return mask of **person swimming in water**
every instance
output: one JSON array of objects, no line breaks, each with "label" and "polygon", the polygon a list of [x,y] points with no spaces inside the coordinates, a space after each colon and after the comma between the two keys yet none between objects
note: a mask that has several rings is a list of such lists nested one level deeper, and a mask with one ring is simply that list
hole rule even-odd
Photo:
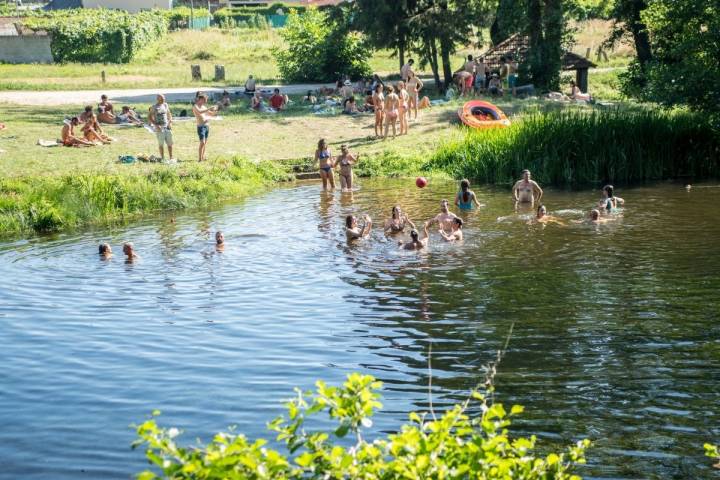
[{"label": "person swimming in water", "polygon": [[328,184],[329,182],[331,190],[335,188],[333,169],[334,167],[334,161],[325,139],[320,139],[317,146],[314,157],[316,162],[318,162],[324,191],[327,190]]},{"label": "person swimming in water", "polygon": [[220,251],[224,250],[225,244],[224,239],[224,235],[221,231],[217,231],[215,235],[216,246],[216,250]]},{"label": "person swimming in water", "polygon": [[411,241],[406,243],[399,242],[403,249],[408,250],[420,250],[426,248],[428,244],[429,240],[428,224],[426,223],[424,226],[424,237],[421,239],[419,238],[419,234],[417,230],[413,228],[410,233]]},{"label": "person swimming in water", "polygon": [[432,219],[426,222],[427,227],[428,226],[436,222],[439,224],[441,230],[447,233],[451,233],[453,224],[455,218],[458,218],[454,213],[450,212],[448,207],[449,203],[445,198],[441,202],[441,212]]},{"label": "person swimming in water", "polygon": [[362,227],[358,224],[357,217],[353,215],[347,215],[345,223],[345,230],[347,241],[350,242],[368,237],[371,233],[372,223],[371,217],[366,214],[363,217],[364,223]]},{"label": "person swimming in water", "polygon": [[599,208],[603,209],[608,212],[616,210],[619,206],[623,206],[625,202],[622,198],[614,196],[614,187],[611,185],[607,185],[602,188],[603,197],[598,204]]},{"label": "person swimming in water", "polygon": [[132,263],[135,259],[139,258],[134,249],[134,245],[130,242],[126,242],[123,246],[123,253],[127,256],[126,261]]},{"label": "person swimming in water", "polygon": [[400,205],[396,205],[392,208],[391,217],[385,221],[384,230],[386,234],[394,234],[402,232],[407,224],[413,229],[417,229],[415,225],[401,209]]},{"label": "person swimming in water", "polygon": [[528,221],[528,224],[539,223],[545,224],[554,223],[560,225],[564,225],[566,224],[556,217],[547,214],[547,210],[545,206],[541,204],[537,209],[536,216]]},{"label": "person swimming in water", "polygon": [[464,210],[471,210],[474,206],[481,207],[474,192],[469,189],[470,183],[468,179],[463,179],[460,183],[461,190],[457,193],[455,200],[455,204],[459,209]]},{"label": "person swimming in water", "polygon": [[449,242],[459,241],[463,240],[463,230],[462,232],[463,220],[458,217],[453,220],[452,229],[451,233],[448,234],[441,230],[439,232],[443,239]]},{"label": "person swimming in water", "polygon": [[102,259],[108,259],[112,257],[112,251],[111,246],[107,243],[103,243],[99,245],[99,254]]},{"label": "person swimming in water", "polygon": [[523,178],[514,184],[512,191],[513,191],[513,196],[516,202],[516,206],[519,204],[529,204],[533,206],[535,202],[539,202],[543,195],[543,191],[536,181],[531,180],[531,174],[529,170],[526,169],[522,171]]}]

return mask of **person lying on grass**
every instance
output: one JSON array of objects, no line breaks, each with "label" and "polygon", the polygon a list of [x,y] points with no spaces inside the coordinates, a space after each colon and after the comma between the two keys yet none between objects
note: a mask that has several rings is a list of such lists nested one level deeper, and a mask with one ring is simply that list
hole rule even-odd
[{"label": "person lying on grass", "polygon": [[78,126],[80,122],[78,117],[73,117],[69,122],[65,122],[61,132],[62,145],[70,147],[85,147],[94,146],[93,143],[82,138],[77,137],[74,131],[74,127]]},{"label": "person lying on grass", "polygon": [[128,106],[122,106],[122,112],[116,118],[116,124],[123,124],[142,125],[143,123],[138,114],[132,109]]}]

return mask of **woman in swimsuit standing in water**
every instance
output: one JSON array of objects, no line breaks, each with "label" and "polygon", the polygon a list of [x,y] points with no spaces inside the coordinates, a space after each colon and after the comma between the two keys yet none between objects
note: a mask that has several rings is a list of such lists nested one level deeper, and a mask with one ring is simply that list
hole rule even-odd
[{"label": "woman in swimsuit standing in water", "polygon": [[383,92],[383,87],[382,83],[377,83],[375,86],[374,91],[372,96],[372,100],[374,108],[375,118],[375,134],[376,138],[380,138],[383,133],[383,126],[384,108],[385,98]]},{"label": "woman in swimsuit standing in water", "polygon": [[411,229],[416,229],[415,225],[409,218],[401,209],[399,205],[397,205],[392,208],[391,218],[387,219],[385,223],[384,230],[386,234],[394,234],[401,233],[404,229],[406,225],[410,225]]},{"label": "woman in swimsuit standing in water", "polygon": [[613,185],[606,185],[603,189],[603,197],[599,203],[599,207],[603,209],[607,212],[615,211],[620,206],[624,206],[624,199],[614,196],[614,189]]},{"label": "woman in swimsuit standing in water", "polygon": [[[531,179],[531,174],[527,169],[522,171],[524,177],[513,185],[513,196],[516,203],[516,208],[520,204],[528,204],[532,207],[535,202],[539,202],[543,195],[543,191],[537,183]],[[535,196],[537,192],[537,197]]]},{"label": "woman in swimsuit standing in water", "polygon": [[388,88],[389,92],[385,101],[385,113],[386,111],[384,134],[384,139],[387,138],[390,125],[392,125],[393,139],[396,135],[396,126],[398,118],[400,106],[400,99],[396,93],[394,87],[390,86]]},{"label": "woman in swimsuit standing in water", "polygon": [[354,155],[349,152],[347,145],[341,145],[341,154],[337,159],[336,164],[340,164],[340,172],[341,188],[343,192],[352,192],[353,173],[352,169],[354,164],[359,160],[359,155]]},{"label": "woman in swimsuit standing in water", "polygon": [[333,171],[334,163],[333,158],[329,150],[325,139],[320,139],[315,153],[315,159],[319,164],[320,174],[322,181],[324,190],[326,190],[329,182],[331,190],[335,188]]},{"label": "woman in swimsuit standing in water", "polygon": [[408,132],[408,127],[409,107],[410,97],[405,87],[404,82],[400,81],[402,82],[398,82],[399,102],[400,106],[399,111],[400,135],[407,134]]},{"label": "woman in swimsuit standing in water", "polygon": [[469,189],[470,183],[467,179],[463,179],[460,183],[461,190],[456,194],[455,204],[459,209],[464,210],[471,210],[474,206],[481,207],[481,205],[478,201],[474,192]]}]

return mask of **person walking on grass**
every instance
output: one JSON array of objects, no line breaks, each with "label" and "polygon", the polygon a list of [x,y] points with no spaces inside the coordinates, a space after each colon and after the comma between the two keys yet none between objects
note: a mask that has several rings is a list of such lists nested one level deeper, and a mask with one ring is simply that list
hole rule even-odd
[{"label": "person walking on grass", "polygon": [[159,94],[156,99],[156,104],[150,107],[149,112],[148,121],[155,131],[158,142],[161,159],[165,160],[164,146],[167,145],[169,158],[173,159],[172,113],[165,99],[165,95]]},{"label": "person walking on grass", "polygon": [[207,159],[205,154],[206,152],[206,147],[209,134],[209,119],[217,114],[217,107],[207,108],[208,97],[204,94],[201,94],[193,107],[193,112],[195,116],[197,125],[197,132],[199,140],[198,161],[201,162]]}]

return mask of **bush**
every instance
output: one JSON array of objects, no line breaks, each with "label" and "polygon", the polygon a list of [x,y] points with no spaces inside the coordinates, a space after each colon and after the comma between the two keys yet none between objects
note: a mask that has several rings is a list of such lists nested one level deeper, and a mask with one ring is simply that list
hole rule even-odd
[{"label": "bush", "polygon": [[55,62],[111,63],[129,63],[138,51],[149,43],[162,38],[167,34],[168,22],[167,15],[157,10],[132,14],[123,11],[102,9],[78,9],[53,11],[27,17],[23,22],[27,27],[36,30],[46,30],[52,34],[51,50]]},{"label": "bush", "polygon": [[[287,454],[268,448],[266,440],[249,441],[244,435],[232,433],[217,433],[210,444],[196,448],[180,446],[175,442],[180,430],[160,428],[152,418],[136,428],[139,439],[133,446],[145,445],[147,458],[162,474],[162,478],[183,479],[239,478],[248,479],[366,479],[461,478],[545,480],[568,480],[581,478],[570,474],[571,466],[585,462],[584,453],[589,444],[587,440],[580,441],[565,453],[551,453],[544,457],[533,455],[536,437],[510,439],[508,432],[511,418],[524,410],[516,404],[508,413],[501,404],[491,404],[488,394],[474,392],[467,401],[448,410],[441,416],[411,413],[408,422],[396,433],[371,441],[365,439],[365,429],[371,428],[374,411],[382,407],[377,391],[382,385],[372,377],[352,373],[341,387],[332,387],[318,381],[315,393],[296,390],[297,395],[287,403],[288,418],[278,417],[269,424],[269,429],[277,433],[277,440],[285,445]],[[326,413],[337,426],[330,431],[312,430],[306,422],[320,412]],[[154,472],[146,471],[138,475],[140,480],[159,478]],[[472,401],[478,403],[479,416],[471,416],[468,410]]]},{"label": "bush", "polygon": [[196,8],[192,9],[185,6],[180,6],[164,12],[168,20],[170,29],[175,30],[188,27],[191,18],[207,18],[212,16],[209,10],[205,8]]},{"label": "bush", "polygon": [[343,76],[354,78],[367,77],[371,72],[367,58],[371,52],[359,34],[348,32],[329,19],[326,13],[311,7],[303,15],[291,10],[286,26],[280,34],[286,44],[285,48],[272,50],[278,61],[278,67],[284,80],[291,82],[316,81],[333,81]]}]

